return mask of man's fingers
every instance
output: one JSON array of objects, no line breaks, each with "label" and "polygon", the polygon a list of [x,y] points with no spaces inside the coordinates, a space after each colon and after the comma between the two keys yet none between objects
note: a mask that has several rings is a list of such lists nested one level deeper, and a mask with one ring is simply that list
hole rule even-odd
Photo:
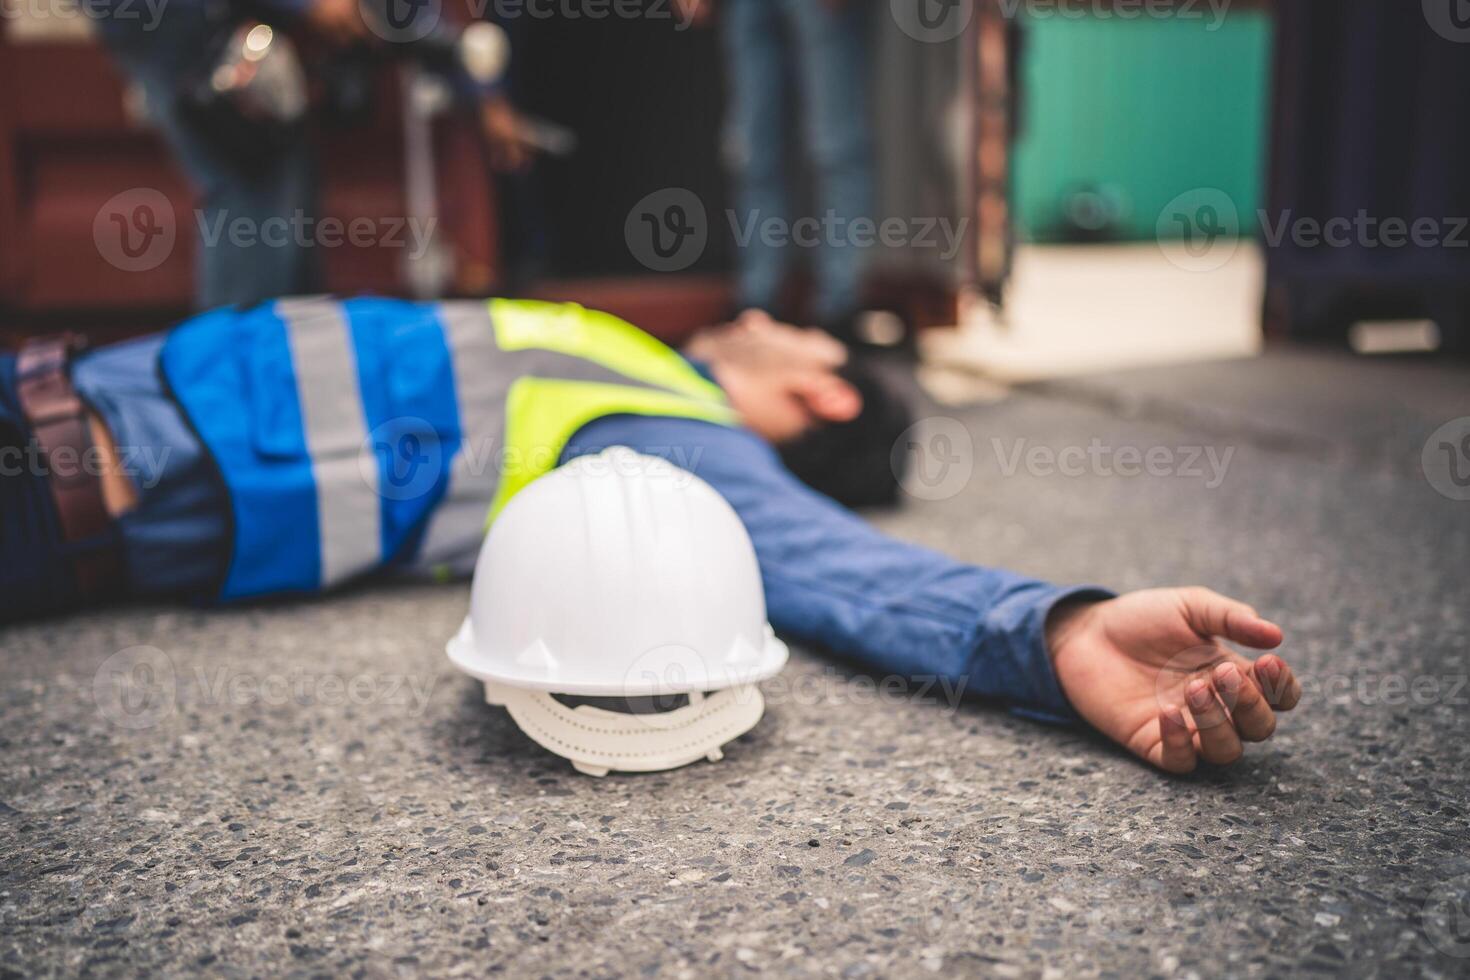
[{"label": "man's fingers", "polygon": [[1206,761],[1221,765],[1233,763],[1241,757],[1243,750],[1240,739],[1208,681],[1202,678],[1191,680],[1186,689],[1186,700],[1196,725],[1200,754]]},{"label": "man's fingers", "polygon": [[1205,637],[1219,636],[1255,649],[1273,649],[1282,642],[1283,634],[1279,627],[1262,618],[1248,605],[1203,588],[1184,589],[1186,619],[1195,631]]},{"label": "man's fingers", "polygon": [[1175,774],[1185,774],[1195,770],[1197,759],[1192,736],[1182,711],[1178,706],[1171,705],[1161,711],[1159,717],[1161,739],[1155,757],[1150,759],[1159,768]]},{"label": "man's fingers", "polygon": [[1236,664],[1228,662],[1217,666],[1213,672],[1212,680],[1220,700],[1229,708],[1231,717],[1239,737],[1245,741],[1257,742],[1266,740],[1274,733],[1276,726],[1275,714],[1256,684],[1244,675]]},{"label": "man's fingers", "polygon": [[1256,679],[1268,703],[1277,710],[1286,711],[1292,710],[1299,703],[1302,691],[1300,683],[1289,666],[1277,655],[1267,655],[1256,661],[1253,668]]}]

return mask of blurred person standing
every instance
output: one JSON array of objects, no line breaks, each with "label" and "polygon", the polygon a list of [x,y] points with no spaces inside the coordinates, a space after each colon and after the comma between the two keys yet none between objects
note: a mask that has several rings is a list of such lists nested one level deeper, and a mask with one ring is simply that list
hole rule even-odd
[{"label": "blurred person standing", "polygon": [[[867,255],[848,235],[854,219],[873,216],[873,146],[867,88],[866,18],[863,0],[721,0],[722,39],[730,97],[727,113],[726,150],[735,181],[739,305],[790,318],[790,311],[780,309],[782,291],[800,248],[811,252],[814,287],[808,311],[818,322],[837,335],[846,335],[859,305]],[[787,115],[794,81],[798,96],[805,156],[814,171],[818,222],[814,234],[796,234],[791,208],[793,176],[788,170]],[[716,0],[678,0],[686,22],[708,22]]]},{"label": "blurred person standing", "polygon": [[[293,232],[280,235],[265,248],[262,229],[274,226],[295,229],[317,220],[319,190],[310,137],[304,125],[273,127],[266,138],[219,120],[205,126],[190,109],[190,95],[209,86],[212,71],[239,26],[257,18],[279,28],[299,28],[337,53],[382,45],[384,37],[425,38],[438,27],[439,5],[385,0],[395,7],[383,14],[387,28],[375,32],[364,18],[374,0],[170,0],[154,20],[111,15],[110,0],[99,0],[94,12],[100,35],[114,60],[142,90],[148,119],[158,127],[199,198],[195,303],[201,310],[227,305],[248,306],[278,295],[297,295],[321,291],[320,268],[309,236]],[[475,105],[494,168],[513,172],[526,166],[530,151],[519,118],[498,81],[486,83],[457,69],[449,79],[461,101]],[[241,237],[230,232],[241,219],[254,233]]]}]

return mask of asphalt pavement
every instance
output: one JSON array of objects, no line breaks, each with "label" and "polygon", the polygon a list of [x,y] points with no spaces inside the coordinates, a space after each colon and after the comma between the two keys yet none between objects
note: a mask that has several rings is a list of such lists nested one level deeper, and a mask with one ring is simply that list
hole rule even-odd
[{"label": "asphalt pavement", "polygon": [[919,443],[932,450],[907,507],[873,519],[891,532],[976,562],[1119,589],[1198,582],[1245,599],[1283,624],[1307,697],[1274,738],[1234,768],[1166,779],[1082,730],[1046,727],[987,704],[949,704],[941,691],[877,695],[859,674],[802,650],[768,691],[768,715],[720,761],[655,775],[586,778],[531,743],[442,654],[467,605],[467,586],[371,586],[331,598],[211,612],[163,605],[107,611],[0,630],[0,962],[5,974],[416,975],[699,977],[711,975],[1276,976],[1294,973],[1454,976],[1470,975],[1470,499],[1470,446],[1452,420],[1470,418],[1470,369],[1413,360],[1364,361],[1329,353],[1274,351],[1260,359],[1135,371],[1021,388],[999,403],[937,410]]}]

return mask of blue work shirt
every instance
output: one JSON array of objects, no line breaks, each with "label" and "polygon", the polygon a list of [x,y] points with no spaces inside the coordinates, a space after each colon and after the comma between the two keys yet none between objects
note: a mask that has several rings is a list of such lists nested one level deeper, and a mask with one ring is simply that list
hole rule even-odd
[{"label": "blue work shirt", "polygon": [[[934,678],[969,694],[1006,700],[1025,713],[1055,719],[1076,718],[1057,684],[1043,635],[1047,614],[1066,598],[1106,598],[1110,593],[1095,589],[1069,589],[1005,571],[974,566],[887,536],[835,502],[805,486],[786,469],[774,449],[750,431],[695,420],[621,415],[597,419],[576,432],[561,461],[619,446],[664,458],[704,479],[731,504],[749,531],[761,569],[770,622],[783,634],[858,661],[873,670],[906,678]],[[186,594],[200,582],[215,581],[229,552],[228,502],[196,437],[163,386],[157,367],[161,335],[105,348],[79,358],[72,371],[76,388],[107,422],[139,492],[140,505],[119,520],[131,586],[138,595]]]}]

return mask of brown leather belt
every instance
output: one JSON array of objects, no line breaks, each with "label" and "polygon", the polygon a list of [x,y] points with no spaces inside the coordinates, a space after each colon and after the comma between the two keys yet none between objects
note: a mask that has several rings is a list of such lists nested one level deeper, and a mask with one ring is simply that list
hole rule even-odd
[{"label": "brown leather belt", "polygon": [[69,380],[69,356],[84,345],[71,334],[26,341],[17,356],[17,394],[45,468],[69,559],[80,591],[85,599],[101,598],[121,586],[123,566],[114,525],[104,503],[98,453],[93,446],[86,408]]}]

